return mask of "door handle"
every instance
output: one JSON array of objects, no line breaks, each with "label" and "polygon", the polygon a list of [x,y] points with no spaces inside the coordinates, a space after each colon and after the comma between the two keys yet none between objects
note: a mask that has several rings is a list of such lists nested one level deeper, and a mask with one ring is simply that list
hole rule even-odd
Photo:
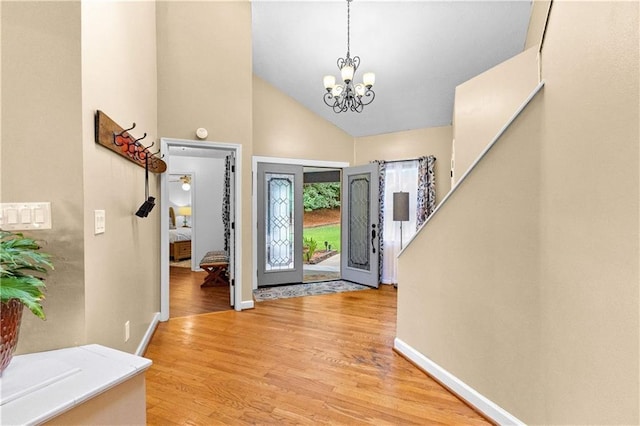
[{"label": "door handle", "polygon": [[376,252],[374,240],[375,240],[376,236],[375,224],[374,224],[371,226],[375,229],[372,229],[371,234],[372,238],[371,239],[372,251],[375,255]]}]

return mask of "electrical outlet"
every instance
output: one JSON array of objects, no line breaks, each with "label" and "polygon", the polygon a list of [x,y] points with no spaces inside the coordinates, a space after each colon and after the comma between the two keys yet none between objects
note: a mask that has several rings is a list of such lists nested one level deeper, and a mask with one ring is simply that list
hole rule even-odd
[{"label": "electrical outlet", "polygon": [[130,321],[126,321],[128,322],[125,322],[125,342],[127,342],[129,340],[130,336]]}]

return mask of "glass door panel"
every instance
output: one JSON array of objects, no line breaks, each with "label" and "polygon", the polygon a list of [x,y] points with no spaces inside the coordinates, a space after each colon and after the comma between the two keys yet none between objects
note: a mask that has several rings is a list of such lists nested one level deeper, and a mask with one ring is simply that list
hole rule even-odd
[{"label": "glass door panel", "polygon": [[258,286],[292,283],[302,282],[303,275],[302,262],[302,185],[303,175],[301,166],[286,165],[265,163],[258,163],[258,267]]},{"label": "glass door panel", "polygon": [[342,250],[341,273],[343,279],[378,288],[379,281],[378,270],[379,257],[378,218],[379,192],[378,167],[375,163],[369,165],[347,168],[343,169],[342,203]]},{"label": "glass door panel", "polygon": [[264,177],[265,185],[265,210],[266,234],[265,245],[266,254],[264,268],[268,271],[283,271],[295,269],[294,230],[296,225],[294,196],[295,174],[280,174],[266,172]]}]

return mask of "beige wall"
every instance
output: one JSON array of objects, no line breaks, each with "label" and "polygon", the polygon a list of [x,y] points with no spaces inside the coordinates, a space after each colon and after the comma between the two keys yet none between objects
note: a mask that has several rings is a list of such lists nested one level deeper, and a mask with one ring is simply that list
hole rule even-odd
[{"label": "beige wall", "polygon": [[196,140],[195,130],[201,126],[209,131],[208,140],[241,144],[243,149],[242,166],[242,194],[243,252],[242,257],[243,301],[252,301],[251,277],[252,273],[251,180],[252,131],[252,73],[251,50],[251,4],[244,2],[157,2],[158,99],[158,137]]},{"label": "beige wall", "polygon": [[[53,230],[31,233],[44,242],[44,250],[53,254],[56,269],[47,277],[46,323],[25,314],[18,353],[53,349],[90,342],[134,352],[150,323],[153,313],[159,310],[159,246],[158,218],[152,215],[144,221],[132,215],[144,200],[144,170],[95,144],[93,114],[101,108],[122,124],[136,121],[141,133],[147,131],[149,141],[156,139],[155,5],[149,2],[131,3],[57,2],[4,2],[3,7],[2,45],[3,81],[3,104],[2,149],[3,201],[51,201]],[[97,208],[107,212],[107,233],[93,236],[93,212]],[[37,171],[32,179],[24,179],[21,171],[26,163]],[[124,342],[124,321],[131,322],[131,337],[128,343]],[[116,33],[112,30],[124,22],[128,23]],[[152,194],[156,182],[152,176]]]},{"label": "beige wall", "polygon": [[253,80],[253,155],[287,158],[310,159],[328,161],[338,161],[354,163],[353,137],[304,107],[260,78],[254,75]]},{"label": "beige wall", "polygon": [[[2,44],[0,41],[0,167],[2,164],[2,104],[1,100],[2,98],[2,59],[1,61],[2,55]],[[0,168],[0,203],[3,200],[2,195],[2,179],[1,166]],[[0,2],[0,37],[2,33],[2,2]]]},{"label": "beige wall", "polygon": [[47,321],[42,321],[28,312],[24,314],[17,353],[32,352],[81,344],[85,342],[84,320],[85,316],[84,257],[83,231],[84,223],[83,149],[82,133],[80,33],[80,2],[2,2],[2,165],[2,202],[51,201],[53,229],[49,230],[25,233],[43,242],[43,250],[52,254],[56,269],[47,279],[47,298],[44,304]]},{"label": "beige wall", "polygon": [[538,48],[542,42],[548,15],[551,5],[551,0],[534,0],[532,4],[531,15],[527,33],[527,37],[525,43],[525,50],[534,47]]},{"label": "beige wall", "polygon": [[636,424],[640,423],[639,357],[639,165],[639,67],[638,46],[639,4],[616,2],[554,2],[542,50],[542,68],[546,86],[399,258],[398,337],[528,424]]},{"label": "beige wall", "polygon": [[355,165],[366,164],[374,160],[400,160],[432,155],[436,157],[435,170],[436,192],[436,200],[438,204],[450,190],[450,167],[452,136],[452,126],[443,126],[365,137],[355,138]]},{"label": "beige wall", "polygon": [[141,426],[147,424],[146,411],[146,393],[144,373],[135,376],[109,389],[102,393],[75,406],[69,410],[45,423],[46,426],[93,425],[125,425],[132,426],[137,425]]},{"label": "beige wall", "polygon": [[397,336],[499,405],[504,407],[528,423],[539,424],[542,405],[539,398],[540,356],[538,284],[538,220],[534,210],[539,200],[538,188],[528,183],[539,175],[539,162],[535,145],[524,137],[539,119],[531,106],[527,112],[527,126],[520,126],[521,130],[510,132],[483,160],[468,179],[464,181],[399,257],[398,276],[398,313]]},{"label": "beige wall", "polygon": [[[135,122],[137,127],[130,133],[136,137],[148,136],[141,141],[146,146],[157,140],[157,108],[155,2],[83,2],[82,10],[82,100],[84,171],[84,237],[85,255],[86,331],[88,342],[101,344],[133,353],[147,331],[154,313],[159,311],[159,221],[160,213],[157,206],[146,219],[138,218],[134,214],[145,199],[145,170],[94,142],[94,114],[99,108],[125,129]],[[104,209],[107,215],[106,232],[100,235],[93,235],[95,209]],[[158,197],[157,175],[150,173],[150,195]],[[124,323],[130,321],[131,338],[125,344]]]},{"label": "beige wall", "polygon": [[535,87],[538,83],[537,48],[530,49],[500,64],[464,83],[456,87],[453,120],[454,126],[453,135],[455,142],[453,179],[454,183],[460,179],[495,136],[504,124],[513,114]]},{"label": "beige wall", "polygon": [[541,174],[541,280],[540,293],[543,298],[541,333],[545,338],[542,348],[544,369],[543,377],[554,377],[544,385],[548,423],[640,424],[639,347],[639,183],[640,89],[639,49],[640,7],[639,2],[598,2],[577,3],[553,2],[542,52],[543,77],[546,81],[544,125],[538,135],[542,163]]}]

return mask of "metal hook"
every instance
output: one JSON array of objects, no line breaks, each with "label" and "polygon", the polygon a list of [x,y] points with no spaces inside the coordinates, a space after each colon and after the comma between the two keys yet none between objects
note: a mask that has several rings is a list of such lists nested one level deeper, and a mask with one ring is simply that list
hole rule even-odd
[{"label": "metal hook", "polygon": [[123,130],[123,131],[116,135],[114,133],[114,136],[122,136],[123,134],[132,130],[136,127],[136,123],[134,121],[131,128]]},{"label": "metal hook", "polygon": [[150,148],[155,144],[155,141],[152,141],[151,145],[150,145],[146,147],[145,146],[143,150],[142,150],[143,152],[148,150]]},{"label": "metal hook", "polygon": [[134,140],[133,143],[134,144],[138,146],[142,145],[138,142],[141,140],[145,138],[146,138],[147,134],[146,131],[143,136],[140,138]]}]

